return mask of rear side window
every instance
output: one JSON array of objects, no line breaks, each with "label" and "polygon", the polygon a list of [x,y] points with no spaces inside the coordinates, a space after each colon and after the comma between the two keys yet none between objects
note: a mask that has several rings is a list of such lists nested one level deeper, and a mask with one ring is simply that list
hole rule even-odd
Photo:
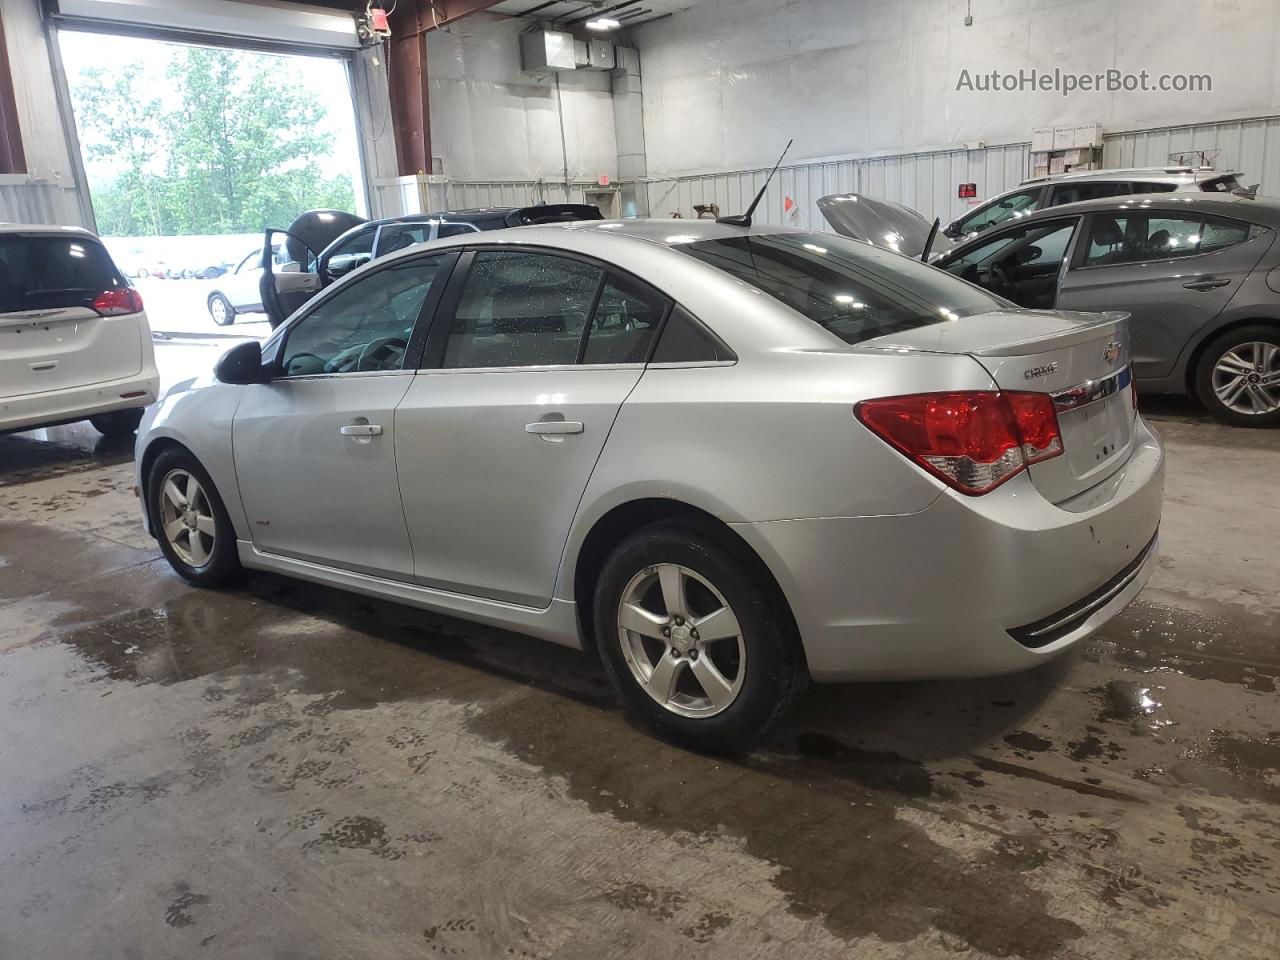
[{"label": "rear side window", "polygon": [[383,226],[377,237],[377,256],[381,257],[412,245],[426,242],[431,239],[431,223],[420,223],[402,224],[398,223]]},{"label": "rear side window", "polygon": [[1259,229],[1242,222],[1227,220],[1207,220],[1196,217],[1181,217],[1171,214],[1152,211],[1122,216],[1101,215],[1093,217],[1084,266],[1096,266],[1178,258],[1216,251],[1251,239]]},{"label": "rear side window", "polygon": [[1163,182],[1137,182],[1132,185],[1132,194],[1144,194],[1172,192],[1176,190],[1178,184]]},{"label": "rear side window", "polygon": [[652,363],[711,362],[735,359],[731,351],[711,335],[683,308],[677,305],[673,307],[652,359]]},{"label": "rear side window", "polygon": [[583,331],[604,272],[600,268],[575,260],[553,255],[505,251],[486,251],[475,255],[453,320],[442,365],[446,369],[576,364]]},{"label": "rear side window", "polygon": [[101,293],[128,287],[101,243],[82,236],[27,236],[10,234],[0,236],[0,313],[73,307],[90,307]]},{"label": "rear side window", "polygon": [[1051,206],[1122,195],[1130,192],[1128,182],[1100,181],[1059,185],[1053,188],[1050,202]]},{"label": "rear side window", "polygon": [[826,234],[782,233],[769,235],[734,236],[679,245],[677,249],[761,290],[850,344],[943,321],[1005,307],[1006,302],[951,275],[913,259],[877,247]]},{"label": "rear side window", "polygon": [[1226,175],[1202,182],[1200,186],[1202,191],[1209,192],[1220,192],[1229,193],[1239,188],[1240,185],[1238,179],[1232,175]]},{"label": "rear side window", "polygon": [[587,364],[638,363],[645,361],[653,338],[667,309],[666,299],[635,281],[611,275],[602,291],[593,317],[582,361]]}]

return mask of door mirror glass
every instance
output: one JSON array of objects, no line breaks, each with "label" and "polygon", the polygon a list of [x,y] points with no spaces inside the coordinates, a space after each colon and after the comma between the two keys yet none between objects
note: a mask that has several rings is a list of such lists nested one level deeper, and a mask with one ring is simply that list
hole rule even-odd
[{"label": "door mirror glass", "polygon": [[236,385],[244,385],[265,382],[268,378],[263,367],[260,343],[255,340],[242,343],[231,349],[221,357],[214,369],[215,376],[219,382]]}]

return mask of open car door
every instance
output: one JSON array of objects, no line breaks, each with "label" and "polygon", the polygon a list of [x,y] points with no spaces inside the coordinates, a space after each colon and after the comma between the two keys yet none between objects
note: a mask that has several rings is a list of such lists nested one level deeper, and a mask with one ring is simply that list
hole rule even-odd
[{"label": "open car door", "polygon": [[818,208],[832,228],[841,235],[919,259],[928,247],[930,261],[951,249],[955,244],[934,227],[934,223],[913,209],[891,201],[882,200],[859,194],[841,194],[822,197],[817,202]]},{"label": "open car door", "polygon": [[334,210],[316,210],[301,214],[287,229],[269,228],[265,231],[263,253],[264,268],[259,287],[264,310],[273,329],[279,326],[296,310],[319,291],[323,284],[318,270],[319,256],[330,243],[349,229],[367,221],[353,214]]}]

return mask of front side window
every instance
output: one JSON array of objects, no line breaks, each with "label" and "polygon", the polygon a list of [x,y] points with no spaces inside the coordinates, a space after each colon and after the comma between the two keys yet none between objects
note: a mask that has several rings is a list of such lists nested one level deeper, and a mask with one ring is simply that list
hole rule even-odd
[{"label": "front side window", "polygon": [[375,233],[374,229],[366,229],[339,243],[331,252],[326,263],[326,271],[331,278],[340,277],[371,261]]},{"label": "front side window", "polygon": [[1234,221],[1183,217],[1157,211],[1151,211],[1118,216],[1100,215],[1093,218],[1084,266],[1110,265],[1177,258],[1215,251],[1248,240],[1252,235],[1250,225]]},{"label": "front side window", "polygon": [[244,257],[235,269],[235,273],[247,273],[253,270],[261,268],[262,253],[261,250],[255,250]]},{"label": "front side window", "polygon": [[998,236],[977,244],[959,256],[941,261],[939,265],[948,272],[985,288],[1021,306],[1034,309],[1050,309],[1056,301],[1058,277],[1074,234],[1077,220],[1072,219],[1036,223],[1007,228]]},{"label": "front side window", "polygon": [[428,242],[431,238],[431,223],[399,223],[384,225],[378,235],[377,244],[377,256],[381,257],[413,245]]},{"label": "front side window", "polygon": [[1030,190],[1020,191],[1001,198],[977,210],[958,221],[958,234],[963,234],[981,231],[1018,216],[1028,214],[1037,208],[1043,187],[1036,187]]},{"label": "front side window", "polygon": [[841,237],[824,234],[784,233],[780,234],[733,236],[678,245],[677,249],[747,283],[813,321],[849,344],[1005,306],[998,298],[916,260]]},{"label": "front side window", "polygon": [[284,377],[326,374],[401,370],[413,329],[443,260],[440,256],[405,261],[356,279],[322,302],[289,330],[281,355],[281,366]]},{"label": "front side window", "polygon": [[604,272],[598,267],[557,255],[509,251],[485,251],[475,254],[449,334],[442,366],[446,368],[476,368],[575,364],[585,326]]},{"label": "front side window", "polygon": [[602,291],[591,324],[582,361],[589,364],[636,363],[645,362],[653,336],[667,310],[667,300],[655,292],[629,279],[611,276]]}]

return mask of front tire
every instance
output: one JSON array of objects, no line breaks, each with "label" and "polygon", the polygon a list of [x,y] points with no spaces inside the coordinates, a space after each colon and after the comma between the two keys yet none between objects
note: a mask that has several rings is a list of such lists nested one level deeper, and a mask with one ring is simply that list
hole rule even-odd
[{"label": "front tire", "polygon": [[1280,327],[1264,324],[1256,324],[1229,331],[1211,342],[1200,357],[1195,376],[1196,391],[1202,403],[1216,419],[1227,424],[1249,427],[1265,427],[1280,424]]},{"label": "front tire", "polygon": [[217,587],[229,582],[241,573],[234,528],[212,480],[196,458],[184,449],[170,448],[160,454],[149,471],[147,484],[148,506],[154,530],[162,551],[176,573],[192,584],[205,587]]},{"label": "front tire", "polygon": [[761,574],[724,535],[701,524],[659,524],[637,531],[618,545],[603,565],[595,592],[594,630],[609,680],[627,709],[663,735],[705,749],[733,752],[745,748],[781,720],[807,687],[808,675],[798,639],[788,614],[769,598],[773,593]]},{"label": "front tire", "polygon": [[222,293],[214,293],[208,299],[208,309],[211,317],[218,326],[226,326],[234,323],[236,311],[227,298]]},{"label": "front tire", "polygon": [[116,411],[91,417],[89,422],[97,431],[106,437],[112,439],[123,438],[135,432],[141,421],[144,411],[140,408]]}]

